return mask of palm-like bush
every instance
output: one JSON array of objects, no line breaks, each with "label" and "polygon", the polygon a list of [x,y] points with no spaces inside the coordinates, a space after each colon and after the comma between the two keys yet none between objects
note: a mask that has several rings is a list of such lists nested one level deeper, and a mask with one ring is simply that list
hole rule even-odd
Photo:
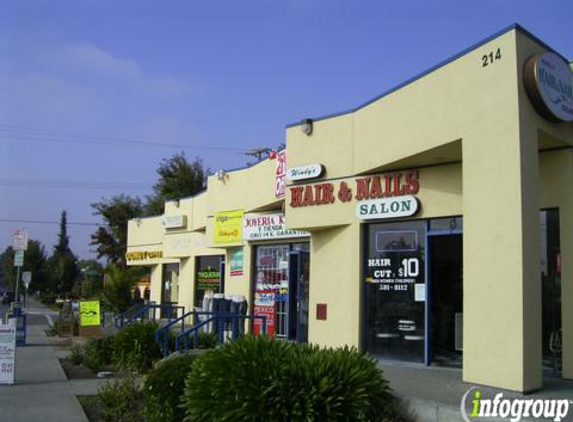
[{"label": "palm-like bush", "polygon": [[133,300],[132,297],[132,289],[141,275],[141,270],[134,268],[123,269],[115,265],[111,264],[105,269],[105,279],[103,295],[106,300],[113,309],[115,311],[119,313],[123,312],[129,308]]},{"label": "palm-like bush", "polygon": [[389,387],[375,361],[353,348],[327,349],[275,340],[264,337],[245,337],[208,353],[197,360],[186,382],[186,388],[182,398],[187,422],[217,422],[221,421],[247,422],[311,422],[316,421],[343,422],[376,422],[392,420],[394,416],[394,406]]},{"label": "palm-like bush", "polygon": [[131,324],[127,326],[113,336],[112,347],[112,360],[114,364],[120,368],[141,372],[145,372],[152,368],[153,364],[162,357],[160,346],[155,341],[155,333],[159,326],[156,322],[140,321]]}]

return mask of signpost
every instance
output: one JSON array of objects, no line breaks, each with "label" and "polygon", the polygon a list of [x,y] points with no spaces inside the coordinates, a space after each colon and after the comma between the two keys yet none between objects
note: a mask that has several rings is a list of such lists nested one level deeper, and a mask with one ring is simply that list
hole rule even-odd
[{"label": "signpost", "polygon": [[28,246],[28,234],[27,230],[23,229],[19,229],[14,232],[13,239],[13,248],[15,252],[14,259],[14,265],[17,269],[17,273],[15,285],[15,301],[19,303],[19,297],[18,293],[19,288],[20,268],[24,263],[24,251],[26,251]]}]

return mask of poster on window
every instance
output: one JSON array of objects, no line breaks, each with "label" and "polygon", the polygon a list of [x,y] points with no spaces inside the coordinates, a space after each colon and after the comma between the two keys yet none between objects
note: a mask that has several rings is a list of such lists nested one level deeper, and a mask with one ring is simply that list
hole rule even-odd
[{"label": "poster on window", "polygon": [[418,288],[416,297],[419,302],[420,294],[420,285],[424,282],[421,257],[419,247],[418,230],[387,230],[374,233],[374,243],[373,254],[367,257],[366,265],[367,269],[366,282],[378,285],[378,290],[390,292],[402,292],[413,296]]},{"label": "poster on window", "polygon": [[[281,284],[270,280],[266,271],[259,271],[256,279],[254,295],[254,311],[252,315],[266,318],[266,334],[272,337],[276,335],[276,309],[277,303],[281,301],[282,297],[281,292]],[[254,335],[262,334],[262,329],[263,321],[261,317],[254,320]]]},{"label": "poster on window", "polygon": [[244,275],[243,271],[243,267],[244,255],[243,248],[236,248],[229,251],[229,261],[230,277],[241,277]]}]

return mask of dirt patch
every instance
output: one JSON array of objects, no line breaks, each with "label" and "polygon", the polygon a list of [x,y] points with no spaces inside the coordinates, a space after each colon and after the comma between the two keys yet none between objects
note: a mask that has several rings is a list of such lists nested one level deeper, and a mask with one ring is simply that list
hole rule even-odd
[{"label": "dirt patch", "polygon": [[83,409],[87,417],[90,422],[99,422],[103,421],[101,407],[99,400],[97,396],[76,396]]},{"label": "dirt patch", "polygon": [[88,368],[83,365],[74,365],[69,359],[63,358],[65,359],[59,359],[61,365],[68,379],[88,379],[97,378],[96,374]]}]

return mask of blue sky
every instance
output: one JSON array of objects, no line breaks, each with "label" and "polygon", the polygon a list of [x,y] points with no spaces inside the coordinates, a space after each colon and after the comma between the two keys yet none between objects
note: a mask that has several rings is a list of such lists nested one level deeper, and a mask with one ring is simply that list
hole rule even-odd
[{"label": "blue sky", "polygon": [[[0,214],[0,249],[10,244],[14,229],[25,227],[50,250],[56,239],[58,224],[9,223],[1,220],[57,221],[62,210],[67,210],[70,222],[97,223],[89,203],[121,193],[149,195],[159,162],[182,149],[176,147],[136,146],[108,138],[198,146],[184,150],[189,158],[200,156],[211,170],[241,167],[248,160],[240,151],[258,147],[273,147],[284,141],[285,125],[307,117],[319,116],[352,108],[512,24],[519,23],[566,57],[573,58],[573,3],[569,0],[382,1],[348,0],[224,0],[162,1],[131,0],[0,1]],[[81,257],[90,257],[89,235],[96,227],[70,225],[71,248]]]}]

